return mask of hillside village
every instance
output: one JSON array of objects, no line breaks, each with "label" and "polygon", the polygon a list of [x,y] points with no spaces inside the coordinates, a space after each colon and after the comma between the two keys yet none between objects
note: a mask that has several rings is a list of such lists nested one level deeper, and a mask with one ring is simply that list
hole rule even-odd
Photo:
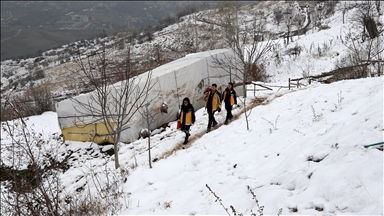
[{"label": "hillside village", "polygon": [[[260,1],[241,6],[234,12],[225,7],[219,9],[195,12],[182,17],[179,21],[157,31],[132,34],[125,32],[110,36],[80,41],[47,51],[37,58],[1,61],[2,126],[1,172],[15,174],[16,170],[31,170],[31,159],[12,156],[12,146],[28,145],[32,156],[43,170],[52,170],[41,175],[41,192],[29,193],[12,190],[10,179],[2,180],[2,211],[14,215],[11,197],[21,193],[28,200],[29,194],[38,197],[45,195],[58,204],[59,216],[70,210],[75,215],[83,214],[92,215],[180,214],[187,215],[220,214],[280,215],[284,214],[331,215],[340,214],[383,215],[383,105],[384,5],[378,1]],[[79,72],[79,62],[89,63],[99,55],[104,55],[112,65],[107,72],[108,81],[112,84],[122,80],[117,73],[128,59],[135,74],[143,74],[194,54],[221,49],[237,50],[232,36],[237,36],[240,50],[269,48],[257,60],[249,59],[252,64],[241,65],[249,72],[245,77],[243,70],[237,69],[242,75],[230,78],[239,87],[246,85],[246,94],[238,94],[240,107],[234,110],[234,121],[224,126],[225,110],[215,114],[220,123],[214,131],[205,134],[207,115],[205,108],[196,110],[197,122],[191,127],[192,141],[186,146],[181,145],[183,134],[175,128],[175,119],[150,132],[152,136],[125,143],[98,145],[91,141],[63,140],[55,108],[57,104],[72,97],[86,95],[94,89],[85,75]],[[21,117],[29,117],[20,129],[11,122],[12,118],[3,105],[10,101],[19,107]],[[10,136],[12,128],[29,133],[37,132],[38,136]],[[38,204],[39,208],[21,207],[20,212],[46,211],[49,206]],[[115,169],[116,160],[114,150],[119,148],[120,167]],[[230,29],[225,20],[231,12],[234,29]],[[222,90],[227,83],[218,83]],[[57,189],[46,189],[54,185],[61,188]],[[16,166],[11,160],[21,162]],[[61,204],[63,199],[69,205]],[[96,204],[99,208],[91,209]]]},{"label": "hillside village", "polygon": [[[2,61],[2,75],[1,88],[2,94],[11,89],[22,91],[32,85],[36,86],[49,81],[52,85],[53,97],[59,97],[65,92],[72,95],[86,90],[81,89],[82,80],[78,78],[73,84],[73,78],[78,74],[72,74],[65,76],[71,72],[67,68],[73,67],[72,60],[76,58],[76,54],[79,50],[83,58],[97,52],[104,45],[115,62],[119,62],[119,58],[124,58],[129,48],[133,60],[132,64],[138,65],[142,72],[149,68],[153,68],[184,56],[190,53],[223,48],[227,46],[223,41],[223,36],[219,26],[204,23],[204,17],[213,17],[221,14],[213,11],[205,11],[185,16],[180,22],[153,33],[150,41],[146,32],[135,35],[129,35],[123,32],[114,36],[91,40],[83,40],[66,45],[61,48],[44,52],[42,56],[36,58]],[[287,70],[300,70],[307,75],[317,75],[323,72],[328,72],[337,68],[344,67],[344,63],[336,48],[348,49],[348,46],[332,47],[342,44],[343,39],[340,34],[351,34],[350,30],[343,27],[320,43],[311,42],[298,46],[299,39],[307,34],[314,34],[318,31],[329,29],[332,21],[328,17],[334,14],[341,13],[340,21],[348,23],[359,22],[358,20],[354,21],[354,13],[359,13],[357,8],[353,9],[353,3],[340,2],[336,4],[333,0],[320,3],[299,1],[289,4],[289,10],[294,10],[290,16],[294,15],[295,20],[291,20],[289,24],[284,23],[286,17],[284,6],[271,2],[254,3],[243,7],[241,11],[243,19],[239,21],[242,28],[250,28],[252,22],[263,17],[263,23],[254,23],[263,27],[259,30],[251,30],[255,37],[268,33],[274,41],[273,50],[269,54],[277,64],[296,57],[304,58],[304,55],[316,57],[320,60],[330,57],[335,58],[334,65],[323,66],[322,71],[313,71],[310,67],[311,63],[297,65],[285,65],[280,69]],[[291,32],[290,42],[284,42],[289,27]],[[364,27],[361,23],[355,27],[360,31],[364,31]],[[299,55],[291,55],[298,51],[304,51]],[[267,72],[269,65],[262,64]],[[357,39],[363,36],[355,35],[350,35]],[[378,29],[383,28],[378,20]],[[298,34],[299,30],[303,31],[305,27],[305,32]],[[381,16],[377,14],[376,19],[380,19]],[[57,90],[54,86],[61,87]],[[334,10],[337,4],[338,10]],[[372,9],[372,13],[378,12]],[[368,36],[366,31],[364,37]],[[56,82],[61,84],[56,86]]]}]

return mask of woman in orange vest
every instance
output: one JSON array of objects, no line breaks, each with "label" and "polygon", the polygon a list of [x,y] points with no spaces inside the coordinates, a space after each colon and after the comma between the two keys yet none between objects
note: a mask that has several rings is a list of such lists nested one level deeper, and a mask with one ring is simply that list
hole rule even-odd
[{"label": "woman in orange vest", "polygon": [[186,135],[183,144],[187,144],[188,143],[188,139],[190,135],[189,131],[191,126],[195,121],[195,113],[193,105],[190,103],[190,99],[187,97],[183,99],[183,103],[181,106],[181,110],[179,118],[181,125],[181,131],[183,131]]},{"label": "woman in orange vest", "polygon": [[205,107],[207,110],[208,116],[208,120],[207,133],[210,132],[211,128],[211,127],[215,127],[218,123],[215,119],[214,117],[214,113],[217,111],[220,112],[221,110],[221,94],[218,90],[217,92],[217,86],[216,84],[212,84],[211,88],[208,90],[204,92],[204,100],[206,101],[205,106]]},{"label": "woman in orange vest", "polygon": [[229,82],[227,88],[224,90],[223,95],[223,100],[225,103],[225,109],[227,110],[227,114],[226,119],[224,124],[228,124],[228,121],[232,119],[233,118],[232,111],[232,106],[235,104],[237,104],[237,97],[236,92],[233,88],[233,83],[231,82]]}]

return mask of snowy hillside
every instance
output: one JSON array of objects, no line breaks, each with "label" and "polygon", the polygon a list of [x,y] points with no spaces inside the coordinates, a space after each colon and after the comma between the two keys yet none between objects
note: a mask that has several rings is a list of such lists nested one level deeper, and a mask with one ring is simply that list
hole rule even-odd
[{"label": "snowy hillside", "polygon": [[[265,206],[264,214],[277,214],[279,208],[283,208],[283,214],[293,213],[300,214],[373,214],[378,215],[383,213],[383,151],[375,148],[365,149],[362,145],[383,141],[383,127],[382,123],[383,111],[382,78],[375,78],[352,81],[346,81],[325,86],[319,86],[284,94],[265,105],[254,108],[250,116],[250,131],[245,130],[245,120],[243,116],[234,122],[202,137],[194,142],[190,148],[175,153],[166,159],[156,162],[152,171],[142,164],[131,174],[125,184],[126,190],[131,193],[129,210],[122,212],[126,214],[157,214],[209,215],[226,214],[219,203],[214,202],[215,198],[206,188],[206,183],[222,200],[226,207],[233,205],[239,213],[249,214],[258,210],[246,186],[250,186],[258,198],[260,205]],[[205,129],[206,116],[202,116],[204,110],[199,110],[199,120],[193,128],[192,134]],[[161,142],[159,146],[167,146],[171,144]],[[170,203],[170,208],[165,208],[164,203]],[[177,133],[175,140],[182,134]]]},{"label": "snowy hillside", "polygon": [[[291,91],[286,90],[270,96],[265,104],[255,107],[249,116],[250,130],[246,130],[244,114],[228,125],[223,126],[205,135],[207,116],[203,109],[197,111],[197,120],[191,130],[193,140],[197,134],[204,134],[195,140],[188,149],[176,151],[170,156],[163,159],[162,155],[181,143],[183,139],[183,133],[175,130],[175,122],[170,123],[168,127],[151,138],[152,148],[152,158],[159,158],[150,170],[148,165],[147,139],[142,139],[128,145],[122,145],[120,150],[121,168],[130,174],[120,176],[127,181],[119,185],[124,192],[120,200],[123,208],[119,214],[128,215],[149,214],[160,215],[164,214],[179,215],[224,215],[225,211],[205,186],[207,184],[219,196],[226,207],[233,205],[238,213],[250,214],[257,211],[257,206],[247,188],[248,184],[257,197],[260,205],[265,206],[264,214],[276,215],[280,207],[283,214],[340,214],[379,215],[383,213],[383,149],[375,147],[364,148],[365,145],[383,141],[383,79],[379,77],[348,81],[343,81],[327,85],[315,85]],[[113,157],[101,154],[108,146],[98,146],[94,144],[67,141],[65,145],[59,146],[58,155],[71,151],[75,152],[69,161],[70,169],[61,175],[62,186],[69,195],[84,186],[97,193],[89,171],[103,177],[107,171],[109,176],[120,175],[120,171],[115,173]],[[28,122],[35,124],[35,130],[40,131],[47,136],[60,131],[57,125],[55,113],[51,112],[38,116],[32,116]],[[225,117],[225,110],[215,116],[222,123]],[[6,156],[2,146],[2,157]],[[7,138],[1,141],[6,144]]]},{"label": "snowy hillside", "polygon": [[[112,151],[113,145],[98,145],[88,142],[62,141],[56,112],[48,112],[26,119],[26,124],[33,130],[16,130],[6,134],[7,123],[11,129],[19,129],[20,123],[14,127],[13,122],[2,122],[1,141],[1,167],[2,176],[14,162],[16,170],[29,170],[32,165],[30,157],[35,158],[42,167],[51,167],[58,161],[64,168],[48,174],[43,180],[43,187],[53,193],[60,190],[58,197],[59,203],[84,204],[77,206],[82,215],[89,215],[93,210],[115,215],[231,215],[237,214],[294,215],[383,215],[383,165],[383,144],[365,148],[364,145],[384,142],[383,112],[383,72],[376,73],[379,64],[368,65],[374,71],[365,78],[339,81],[328,84],[302,79],[302,87],[287,89],[289,79],[318,75],[347,65],[351,51],[342,41],[352,37],[359,37],[361,30],[352,18],[358,9],[350,8],[343,14],[343,8],[349,5],[349,1],[336,4],[334,13],[324,18],[322,25],[329,27],[322,29],[313,27],[304,35],[295,36],[287,47],[282,39],[276,39],[273,49],[262,61],[269,76],[264,85],[277,86],[268,91],[252,91],[254,85],[249,85],[246,99],[239,97],[241,107],[233,110],[234,120],[227,125],[223,125],[226,113],[224,109],[215,115],[219,125],[209,133],[205,133],[209,116],[203,108],[196,111],[196,122],[191,128],[190,144],[181,146],[185,134],[175,129],[176,121],[170,122],[168,126],[154,130],[150,139],[140,139],[130,144],[120,143],[119,153],[120,168],[116,170]],[[133,52],[139,55],[149,54],[154,44],[164,44],[164,50],[175,50],[179,39],[188,39],[181,34],[180,28],[196,22],[185,17],[182,22],[168,27],[160,32],[156,32],[154,41],[134,46]],[[33,65],[34,59],[20,61],[24,66],[12,61],[2,62],[2,87],[11,84],[10,80],[28,73],[28,65]],[[65,66],[58,63],[55,67],[46,68],[46,79],[58,80],[57,93],[62,94],[69,91],[65,78],[74,78],[65,72]],[[1,180],[1,212],[13,212],[10,182]],[[260,10],[266,13],[284,5],[282,2],[264,1]],[[284,31],[273,20],[273,14],[267,17],[269,31],[276,33]],[[223,42],[218,39],[216,44],[202,43],[198,50],[223,47]],[[19,144],[23,144],[25,140],[30,141],[29,156],[20,154]],[[245,20],[250,19],[250,14],[259,8],[250,6],[243,11]],[[246,105],[253,108],[247,112],[249,127],[248,131],[244,110],[244,99]],[[300,46],[300,54],[294,55],[289,51]],[[375,17],[380,23],[384,23],[384,16]],[[199,35],[208,34],[201,28]],[[112,49],[110,53],[124,52]],[[151,145],[149,160],[148,141]],[[377,49],[383,49],[382,44],[378,44]],[[383,52],[374,58],[382,58]],[[343,15],[348,21],[343,24]],[[254,193],[258,202],[252,199]],[[358,43],[363,47],[368,43]],[[384,37],[381,32],[380,41]],[[262,213],[259,206],[264,208]]]},{"label": "snowy hillside", "polygon": [[[298,2],[272,1],[262,1],[250,4],[241,8],[239,25],[242,30],[248,27],[256,17],[265,19],[265,32],[275,34],[277,38],[273,41],[274,45],[270,53],[259,63],[264,66],[268,77],[267,82],[287,82],[288,78],[299,78],[305,76],[316,75],[348,65],[351,52],[347,46],[352,46],[350,39],[357,40],[361,39],[361,33],[362,27],[357,18],[363,5],[361,1],[341,1],[333,6],[324,7],[333,3]],[[84,58],[102,48],[101,44],[105,41],[110,57],[114,60],[121,60],[130,46],[133,57],[137,59],[139,65],[149,64],[153,65],[156,60],[166,62],[183,57],[190,53],[222,48],[227,48],[220,27],[198,21],[196,17],[205,18],[218,18],[219,14],[217,10],[209,10],[185,16],[177,23],[153,33],[153,40],[141,42],[135,39],[130,43],[131,37],[123,32],[117,35],[72,43],[57,49],[44,52],[42,57],[37,58],[1,61],[1,83],[2,95],[14,87],[18,91],[23,91],[33,84],[52,83],[51,88],[56,98],[68,94],[79,93],[83,87],[81,80],[77,74],[71,74],[68,69],[72,69],[76,66],[72,62],[77,51],[81,52]],[[288,45],[284,44],[284,37],[278,36],[287,31],[288,22],[281,17],[281,22],[277,22],[277,14],[287,11],[292,9],[292,14],[300,18],[301,25],[293,25],[291,31],[297,30],[308,24],[308,29],[306,33],[293,37]],[[372,10],[372,14],[380,29],[383,29],[384,16],[377,14],[376,10]],[[367,43],[361,43],[358,48],[363,50],[358,58],[366,58],[366,49]],[[293,48],[297,48],[301,51],[296,55],[291,55]],[[307,14],[308,12],[318,18],[309,20]],[[44,79],[37,75],[44,70]],[[382,3],[379,8],[383,13],[384,7]],[[373,59],[379,59],[383,57],[379,56],[372,56]]]}]

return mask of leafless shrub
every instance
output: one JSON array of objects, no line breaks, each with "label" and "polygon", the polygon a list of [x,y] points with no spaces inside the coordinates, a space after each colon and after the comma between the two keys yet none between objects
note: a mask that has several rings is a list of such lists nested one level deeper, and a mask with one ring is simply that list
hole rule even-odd
[{"label": "leafless shrub", "polygon": [[[216,199],[215,202],[219,202],[220,204],[227,213],[229,216],[230,216],[229,211],[228,213],[228,208],[226,208],[222,202],[222,199],[217,195],[216,194],[208,185],[207,183],[206,186],[210,192],[214,195]],[[233,207],[231,206],[232,208],[230,209],[233,209]]]},{"label": "leafless shrub", "polygon": [[33,74],[33,80],[36,80],[43,79],[45,76],[44,70],[40,69],[41,70],[36,70]]},{"label": "leafless shrub", "polygon": [[253,64],[248,74],[248,79],[246,80],[253,81],[258,81],[265,82],[269,76],[267,74],[265,65],[263,63],[259,63],[257,64]]},{"label": "leafless shrub", "polygon": [[321,120],[322,114],[317,113],[312,105],[311,104],[311,108],[313,116],[312,121],[315,122],[319,122]]},{"label": "leafless shrub", "polygon": [[[71,212],[71,215],[116,215],[123,206],[124,202],[120,202],[122,197],[126,202],[124,204],[129,205],[127,201],[127,197],[123,189],[120,185],[122,181],[126,181],[126,175],[128,174],[123,168],[121,174],[121,175],[107,169],[101,172],[95,172],[92,168],[83,173],[83,177],[87,179],[87,184],[80,188],[78,188],[79,193],[67,193],[64,195],[66,204],[64,211]],[[92,192],[91,191],[93,187],[96,191]]]},{"label": "leafless shrub", "polygon": [[164,207],[165,209],[170,208],[171,208],[171,205],[172,201],[168,202],[164,202]]},{"label": "leafless shrub", "polygon": [[277,25],[279,26],[282,20],[284,15],[283,16],[283,12],[282,9],[278,8],[275,8],[273,11],[274,16],[274,20]]},{"label": "leafless shrub", "polygon": [[[59,202],[60,204],[59,193],[60,183],[59,176],[63,169],[65,169],[64,160],[58,159],[55,148],[47,149],[47,147],[52,140],[47,141],[43,139],[42,134],[36,132],[31,128],[27,127],[26,121],[29,119],[18,118],[11,121],[2,122],[2,129],[5,133],[7,137],[2,137],[1,156],[2,185],[1,208],[3,214],[10,215],[56,215],[60,211]],[[13,115],[17,117],[19,114],[18,109],[8,102],[7,105],[12,107],[14,111]]]},{"label": "leafless shrub", "polygon": [[[260,206],[259,202],[255,194],[252,190],[248,184],[247,187],[247,188],[250,193],[251,193],[253,201],[254,200],[255,200],[257,207],[257,212],[253,212],[252,208],[251,210],[251,216],[261,216],[265,213],[263,213],[264,209],[264,206]],[[222,203],[222,199],[206,184],[206,186],[210,192],[214,195],[216,199],[215,202],[219,202],[220,204],[229,216],[231,216],[231,214],[229,212],[229,208],[225,207],[226,206]],[[239,215],[245,215],[242,213],[238,213],[235,208],[234,206],[230,205],[230,209],[232,212],[234,216]],[[281,215],[282,213],[282,208],[280,208],[277,215]]]},{"label": "leafless shrub", "polygon": [[[350,74],[351,78],[363,78],[369,76],[380,76],[382,69],[381,62],[383,58],[384,49],[382,37],[377,37],[373,39],[369,39],[366,41],[359,41],[359,35],[356,35],[351,32],[347,32],[345,37],[340,37],[342,44],[348,49],[348,53],[346,57],[338,62],[337,65],[338,68],[342,68],[355,66]],[[374,63],[368,67],[362,63]]]},{"label": "leafless shrub", "polygon": [[342,66],[344,65],[339,62],[337,65],[338,67],[342,67],[342,68],[337,69],[333,76],[336,80],[355,79],[368,77],[369,73],[369,71],[367,65],[364,65],[358,66],[358,62],[353,55],[349,54],[346,58],[344,62],[346,64],[351,65],[355,65],[356,63],[356,67],[343,67]]},{"label": "leafless shrub", "polygon": [[27,87],[23,92],[17,92],[12,90],[6,94],[1,95],[3,96],[1,110],[2,110],[1,117],[2,121],[5,120],[10,120],[16,117],[12,116],[13,108],[6,108],[3,102],[4,100],[11,104],[18,109],[18,113],[21,117],[25,117],[35,115],[39,115],[47,111],[54,111],[54,106],[53,95],[51,91],[52,87],[50,82],[44,82],[44,83]]},{"label": "leafless shrub", "polygon": [[311,73],[314,69],[313,62],[310,60],[309,60],[304,64],[302,65],[304,66],[300,66],[302,72],[302,76],[305,78],[309,78],[309,77]]},{"label": "leafless shrub", "polygon": [[287,50],[287,54],[290,56],[292,56],[292,55],[296,57],[299,56],[302,50],[302,48],[297,44],[296,43],[295,47],[291,48]]},{"label": "leafless shrub", "polygon": [[[27,125],[28,118],[15,118],[14,120],[2,122],[1,128],[6,135],[2,138],[0,165],[1,175],[1,211],[3,215],[30,215],[34,216],[43,215],[53,216],[70,215],[106,215],[115,214],[122,208],[121,198],[124,198],[124,191],[119,186],[122,178],[111,172],[105,171],[105,175],[99,172],[97,176],[91,169],[88,173],[89,180],[83,189],[87,186],[89,190],[77,190],[81,192],[66,193],[61,181],[61,174],[69,168],[68,159],[72,153],[63,148],[58,140],[43,137],[41,133],[35,131],[32,127]],[[9,106],[14,110],[13,116],[20,117],[20,112],[11,102],[5,101],[6,107]],[[95,189],[93,193],[89,188],[92,182]]]},{"label": "leafless shrub", "polygon": [[266,121],[270,124],[271,124],[274,130],[275,130],[279,129],[277,128],[277,124],[278,118],[281,116],[279,115],[278,115],[275,120],[275,123],[272,123],[272,122],[268,120],[263,117],[261,118]]},{"label": "leafless shrub", "polygon": [[54,101],[52,100],[53,96],[51,92],[51,90],[50,83],[46,82],[38,86],[32,87],[29,88],[25,93],[25,97],[28,101],[32,101],[33,105],[32,109],[35,115],[38,115],[43,113],[44,112],[49,111],[53,111],[54,109]]}]

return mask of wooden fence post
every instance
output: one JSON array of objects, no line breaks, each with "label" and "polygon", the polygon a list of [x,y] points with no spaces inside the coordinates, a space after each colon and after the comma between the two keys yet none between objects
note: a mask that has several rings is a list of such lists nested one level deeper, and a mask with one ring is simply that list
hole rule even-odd
[{"label": "wooden fence post", "polygon": [[289,81],[288,85],[290,91],[290,77],[288,83]]}]

